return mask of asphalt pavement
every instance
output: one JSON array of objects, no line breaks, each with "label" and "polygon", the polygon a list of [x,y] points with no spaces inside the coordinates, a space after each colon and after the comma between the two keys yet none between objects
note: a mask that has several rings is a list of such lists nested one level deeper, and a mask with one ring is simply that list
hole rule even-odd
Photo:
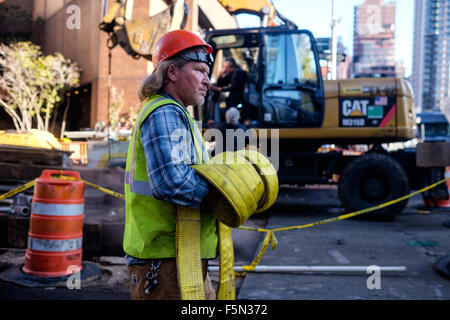
[{"label": "asphalt pavement", "polygon": [[[248,273],[243,277],[237,277],[237,299],[243,300],[448,300],[450,296],[449,280],[436,273],[433,267],[437,258],[450,254],[450,229],[443,224],[450,219],[450,210],[428,211],[419,210],[422,203],[420,195],[411,199],[406,209],[392,222],[345,220],[298,230],[275,232],[278,244],[274,250],[269,248],[262,258],[260,264],[266,266],[380,266],[405,266],[407,271],[400,274],[380,273],[378,278],[369,278],[375,273],[341,274],[267,273]],[[265,213],[253,216],[244,225],[270,229],[304,224],[335,217],[343,213],[334,187],[282,187],[276,204]],[[107,263],[95,261],[101,272],[100,278],[82,282],[79,289],[68,289],[65,284],[43,287],[26,287],[0,280],[0,300],[129,300],[127,267],[119,262]],[[258,252],[264,233],[233,229],[233,236],[235,251],[236,265],[249,264]],[[24,250],[1,250],[0,261],[1,270],[20,266],[24,258]],[[217,286],[218,274],[211,271],[212,283]],[[211,265],[218,264],[216,259]]]},{"label": "asphalt pavement", "polygon": [[[406,267],[406,272],[397,273],[375,272],[374,268],[352,274],[258,273],[248,273],[239,289],[238,299],[261,300],[448,300],[450,296],[450,281],[434,271],[434,264],[437,258],[450,254],[450,229],[443,224],[450,219],[450,210],[423,210],[421,195],[411,198],[406,209],[392,222],[380,222],[353,220],[349,219],[304,229],[274,232],[279,243],[274,250],[268,249],[260,261],[260,265],[271,266],[327,266],[350,267],[354,266],[375,267],[399,266]],[[269,216],[266,228],[271,229],[305,224],[335,217],[345,212],[341,207],[334,188],[329,189],[289,188],[280,195],[273,213]]]}]

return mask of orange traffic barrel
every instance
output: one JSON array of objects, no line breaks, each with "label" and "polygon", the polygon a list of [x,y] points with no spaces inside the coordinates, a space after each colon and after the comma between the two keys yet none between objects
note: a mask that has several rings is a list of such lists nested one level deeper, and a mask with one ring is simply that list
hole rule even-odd
[{"label": "orange traffic barrel", "polygon": [[84,184],[77,171],[44,170],[41,175],[35,182],[31,210],[28,238],[28,244],[25,256],[25,263],[22,269],[25,273],[41,277],[60,277],[73,273],[74,269],[82,270],[82,246],[84,199]]},{"label": "orange traffic barrel", "polygon": [[[423,202],[425,207],[436,208],[450,208],[450,196],[447,198],[448,199],[432,199],[427,197],[423,197]],[[445,174],[445,178],[450,178],[450,166],[447,166],[446,169]],[[446,181],[446,183],[448,190],[448,194],[450,195],[450,184],[450,179]]]}]

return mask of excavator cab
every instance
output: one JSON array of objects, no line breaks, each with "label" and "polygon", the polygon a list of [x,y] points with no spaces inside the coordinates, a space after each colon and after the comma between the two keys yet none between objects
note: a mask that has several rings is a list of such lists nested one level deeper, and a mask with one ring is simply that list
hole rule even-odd
[{"label": "excavator cab", "polygon": [[[232,57],[247,74],[244,91],[244,98],[240,107],[254,110],[251,127],[268,128],[297,128],[320,127],[322,123],[324,110],[324,92],[318,53],[313,35],[308,30],[301,30],[284,27],[269,27],[267,28],[254,28],[210,31],[206,36],[206,41],[214,48],[215,64],[212,69],[211,82],[214,84],[226,58]],[[211,109],[217,108],[217,102],[209,99],[206,118],[212,119],[213,113]]]}]

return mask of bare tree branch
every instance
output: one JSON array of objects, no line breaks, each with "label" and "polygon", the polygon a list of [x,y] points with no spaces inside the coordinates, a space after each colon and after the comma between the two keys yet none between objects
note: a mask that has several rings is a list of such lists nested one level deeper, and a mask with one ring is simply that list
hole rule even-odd
[{"label": "bare tree branch", "polygon": [[77,64],[65,59],[61,54],[43,56],[39,47],[29,42],[18,42],[7,46],[0,43],[0,69],[2,73],[0,80],[0,105],[12,118],[17,130],[32,130],[33,124],[40,130],[48,130],[49,119],[54,108],[61,100],[61,95],[65,89],[78,85],[81,70]]}]

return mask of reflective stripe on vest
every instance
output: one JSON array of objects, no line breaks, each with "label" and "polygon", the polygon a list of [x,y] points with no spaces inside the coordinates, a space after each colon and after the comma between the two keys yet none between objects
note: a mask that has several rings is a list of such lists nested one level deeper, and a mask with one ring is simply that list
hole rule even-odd
[{"label": "reflective stripe on vest", "polygon": [[[143,115],[146,114],[147,110],[156,104],[167,99],[170,104],[175,104],[182,109],[186,116],[188,120],[190,126],[191,136],[193,136],[194,141],[194,146],[198,160],[197,163],[203,163],[203,152],[201,147],[198,141],[200,138],[204,146],[204,141],[198,128],[194,121],[187,111],[180,105],[175,101],[168,98],[162,97],[150,102],[143,107],[142,111],[139,116],[137,123],[140,127]],[[129,184],[131,192],[146,196],[153,196],[152,190],[151,181],[143,181],[134,179],[135,157],[135,147],[137,131],[135,127],[133,134],[131,142],[131,162],[130,171],[126,172],[125,179],[125,183]],[[209,157],[205,147],[205,158],[208,159]]]},{"label": "reflective stripe on vest", "polygon": [[146,196],[153,196],[152,190],[150,185],[151,181],[149,181],[131,180],[132,174],[129,172],[125,172],[125,183],[130,185],[130,191],[134,193]]},{"label": "reflective stripe on vest", "polygon": [[[130,176],[128,180],[126,180],[130,185],[130,189],[134,189],[134,182],[135,184],[134,178],[135,158],[135,142],[138,129],[138,128],[135,127],[133,131],[133,135],[131,143],[132,143],[131,151],[132,155],[131,154],[132,158],[130,170]],[[151,103],[149,103],[145,106],[140,114],[138,119],[136,123],[139,127],[140,126],[142,119],[143,116],[146,112],[152,105],[161,101],[166,100],[166,98],[162,97],[157,99]]]}]

